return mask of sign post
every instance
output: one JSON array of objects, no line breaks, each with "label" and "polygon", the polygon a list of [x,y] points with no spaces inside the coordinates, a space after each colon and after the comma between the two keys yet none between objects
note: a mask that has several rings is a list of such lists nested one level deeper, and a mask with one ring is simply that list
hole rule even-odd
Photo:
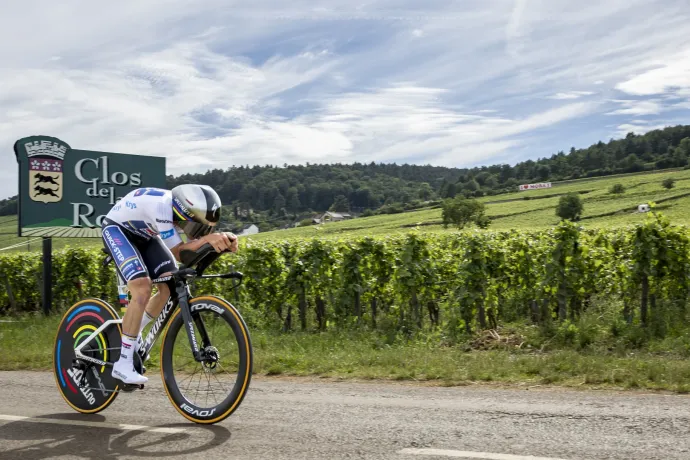
[{"label": "sign post", "polygon": [[42,261],[43,265],[43,275],[42,298],[42,302],[43,310],[45,315],[49,314],[52,301],[52,239],[49,237],[43,237],[43,257]]},{"label": "sign post", "polygon": [[106,213],[125,195],[134,189],[142,187],[165,188],[165,158],[149,156],[73,149],[66,142],[54,137],[38,135],[23,138],[15,141],[14,150],[19,168],[18,221],[18,237],[41,237],[43,241],[43,311],[48,314],[52,301],[52,258],[52,238],[101,238],[101,222]]}]

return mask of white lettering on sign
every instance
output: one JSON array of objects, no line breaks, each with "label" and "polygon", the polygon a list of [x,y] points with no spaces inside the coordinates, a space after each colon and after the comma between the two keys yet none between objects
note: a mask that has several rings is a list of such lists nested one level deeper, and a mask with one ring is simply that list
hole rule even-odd
[{"label": "white lettering on sign", "polygon": [[102,221],[105,217],[105,215],[100,215],[95,218],[95,225],[88,219],[95,211],[94,207],[89,203],[71,203],[73,207],[73,219],[71,227],[86,227],[90,228],[101,227]]},{"label": "white lettering on sign", "polygon": [[[109,204],[114,205],[122,198],[115,196],[115,189],[113,186],[100,188],[98,184],[113,184],[121,186],[128,185],[133,187],[137,187],[141,185],[141,173],[133,173],[129,175],[121,171],[117,171],[110,173],[107,155],[97,159],[91,158],[85,158],[78,161],[75,166],[75,175],[77,179],[84,183],[91,184],[87,191],[87,196],[94,197],[109,198]],[[84,174],[84,168],[87,163],[91,163],[95,165],[97,173],[101,173],[96,177],[87,178]]]},{"label": "white lettering on sign", "polygon": [[[83,183],[91,185],[86,190],[86,196],[97,198],[107,198],[110,205],[114,205],[118,203],[122,197],[116,195],[115,188],[112,184],[120,186],[128,186],[137,187],[141,185],[141,172],[129,174],[119,171],[111,172],[107,155],[97,158],[84,158],[77,161],[74,171],[76,178]],[[103,219],[105,215],[96,216],[93,223],[91,220],[95,211],[93,205],[89,203],[71,203],[73,207],[73,212],[72,227],[90,227],[88,228],[100,227]],[[87,165],[91,165],[95,166],[96,177],[87,176],[89,169],[93,169],[93,167],[86,169]],[[107,187],[102,187],[103,184],[107,184]]]},{"label": "white lettering on sign", "polygon": [[549,182],[544,182],[546,183],[525,184],[519,186],[519,191],[537,189],[551,188],[553,183]]}]

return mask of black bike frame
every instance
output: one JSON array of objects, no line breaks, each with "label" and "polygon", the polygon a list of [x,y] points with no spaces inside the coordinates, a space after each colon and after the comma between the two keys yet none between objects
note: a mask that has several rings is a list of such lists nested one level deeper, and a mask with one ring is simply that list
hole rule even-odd
[{"label": "black bike frame", "polygon": [[[180,308],[188,338],[196,361],[201,361],[200,349],[196,337],[192,323],[193,320],[189,303],[191,296],[188,284],[185,282],[185,278],[194,276],[194,272],[190,269],[184,269],[171,275],[152,280],[153,284],[162,283],[168,284],[171,294],[163,309],[156,319],[145,339],[143,345],[138,352],[143,361],[145,357],[150,351],[169,321],[177,306]],[[198,315],[194,319],[199,329],[202,336],[202,342],[204,346],[208,346],[209,340],[202,319]]]},{"label": "black bike frame", "polygon": [[[193,318],[189,301],[192,295],[186,280],[193,278],[229,278],[242,280],[243,276],[241,272],[232,272],[224,274],[204,275],[203,271],[220,256],[208,242],[195,251],[183,251],[180,255],[183,265],[180,269],[172,274],[152,280],[152,284],[166,284],[171,294],[161,312],[156,318],[138,353],[143,363],[145,358],[153,347],[172,316],[176,308],[180,308],[188,338],[196,361],[203,361],[204,353],[199,347],[192,323],[193,319],[201,335],[203,348],[209,347],[210,343],[207,332],[202,319],[199,315]],[[84,355],[81,359],[109,367],[113,366],[114,362],[104,362]],[[112,261],[112,256],[104,250],[108,256],[104,262],[105,265]],[[196,266],[196,268],[187,268],[191,266]]]}]

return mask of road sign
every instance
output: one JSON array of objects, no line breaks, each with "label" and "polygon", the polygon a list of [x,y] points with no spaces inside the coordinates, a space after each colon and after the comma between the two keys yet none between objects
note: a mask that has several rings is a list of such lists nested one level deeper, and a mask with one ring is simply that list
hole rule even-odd
[{"label": "road sign", "polygon": [[22,138],[15,142],[14,149],[19,167],[18,236],[47,237],[101,237],[100,227],[102,218],[119,199],[133,189],[141,187],[165,188],[165,157],[159,157],[73,149],[65,142],[57,138],[39,135]]}]

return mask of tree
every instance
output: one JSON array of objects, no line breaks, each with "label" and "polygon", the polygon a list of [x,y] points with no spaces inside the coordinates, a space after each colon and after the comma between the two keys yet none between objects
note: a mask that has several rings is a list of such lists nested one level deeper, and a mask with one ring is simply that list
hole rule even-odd
[{"label": "tree", "polygon": [[498,179],[495,175],[491,175],[485,179],[484,186],[489,189],[494,189],[498,187],[499,183]]},{"label": "tree", "polygon": [[453,198],[456,196],[457,192],[457,185],[454,183],[449,183],[447,186],[445,193],[445,198]]},{"label": "tree", "polygon": [[299,195],[298,191],[296,187],[290,187],[287,191],[286,204],[287,202],[287,209],[293,212],[298,212],[301,207],[301,203],[299,199]]},{"label": "tree", "polygon": [[580,196],[576,193],[571,192],[561,197],[558,205],[556,209],[556,215],[564,219],[575,221],[579,219],[583,210],[583,205]]},{"label": "tree", "polygon": [[674,187],[675,183],[675,179],[671,178],[667,178],[662,181],[662,186],[667,189],[670,189]]},{"label": "tree", "polygon": [[614,184],[609,190],[609,193],[614,194],[621,194],[625,192],[625,188],[623,184],[617,183],[618,184]]},{"label": "tree", "polygon": [[480,186],[478,182],[476,180],[472,179],[465,184],[463,188],[467,191],[472,192],[479,190]]},{"label": "tree", "polygon": [[275,196],[273,203],[273,211],[278,215],[284,214],[284,210],[286,205],[286,201],[282,194],[279,191]]},{"label": "tree", "polygon": [[482,215],[476,218],[475,221],[476,224],[479,228],[484,229],[488,228],[491,222],[491,218],[483,214]]},{"label": "tree", "polygon": [[433,190],[429,183],[425,182],[420,185],[419,194],[418,193],[419,198],[425,201],[430,199],[431,198],[433,194]]},{"label": "tree", "polygon": [[680,150],[685,157],[690,157],[690,137],[685,137],[680,141],[678,146],[676,150]]},{"label": "tree", "polygon": [[539,165],[537,168],[537,177],[538,179],[543,181],[548,179],[551,173],[551,168],[547,165]]},{"label": "tree", "polygon": [[338,195],[329,209],[329,211],[336,212],[349,212],[350,208],[349,202],[344,195]]},{"label": "tree", "polygon": [[485,216],[485,204],[474,199],[457,196],[455,199],[445,199],[442,204],[442,216],[444,228],[446,228],[451,224],[455,226],[459,229],[463,229],[469,222],[474,222],[483,229],[488,225]]}]

